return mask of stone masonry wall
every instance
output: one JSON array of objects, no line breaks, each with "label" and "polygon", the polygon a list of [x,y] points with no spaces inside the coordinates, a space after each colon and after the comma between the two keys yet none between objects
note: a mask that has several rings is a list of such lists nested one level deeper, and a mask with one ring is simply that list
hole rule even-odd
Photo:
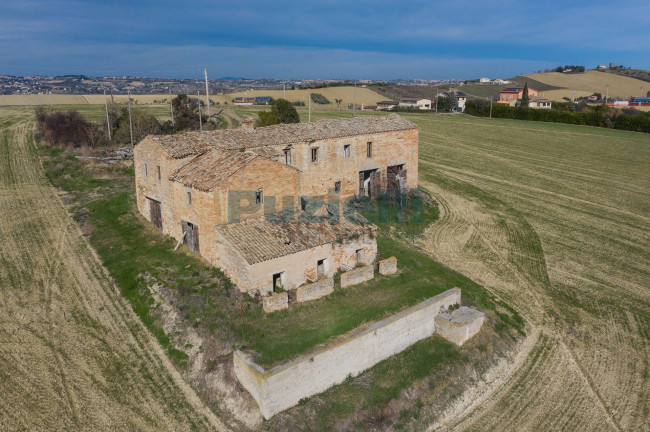
[{"label": "stone masonry wall", "polygon": [[340,278],[341,287],[343,288],[361,283],[370,280],[374,278],[374,266],[370,265],[368,266],[360,267],[341,274],[341,280]]},{"label": "stone masonry wall", "polygon": [[397,260],[395,256],[379,261],[379,273],[382,275],[386,275],[395,274],[397,271]]},{"label": "stone masonry wall", "polygon": [[267,371],[256,364],[244,353],[236,351],[233,356],[235,374],[240,382],[250,393],[258,404],[263,415],[267,419],[280,412],[297,404],[301,399],[324,391],[330,387],[343,381],[349,375],[355,376],[382,360],[402,351],[414,343],[431,335],[436,331],[435,318],[440,311],[460,302],[460,288],[453,288],[424,301],[413,307],[382,320],[357,329],[329,343],[284,364],[275,367]]},{"label": "stone masonry wall", "polygon": [[283,285],[286,290],[293,289],[309,281],[314,281],[318,278],[317,273],[317,261],[325,258],[325,276],[332,277],[339,268],[353,268],[356,264],[356,251],[361,250],[364,257],[374,260],[377,252],[376,242],[372,240],[359,238],[349,243],[335,243],[322,245],[293,254],[258,263],[248,266],[247,272],[249,285],[239,287],[244,291],[257,290],[262,293],[272,291],[272,285],[273,275],[284,271]]},{"label": "stone masonry wall", "polygon": [[288,308],[288,295],[285,291],[281,293],[274,293],[269,296],[262,297],[263,307],[264,312],[268,313]]},{"label": "stone masonry wall", "polygon": [[317,299],[324,296],[328,295],[333,292],[334,286],[334,282],[333,278],[324,278],[314,283],[302,286],[297,289],[296,294],[296,298],[297,302],[303,302]]}]

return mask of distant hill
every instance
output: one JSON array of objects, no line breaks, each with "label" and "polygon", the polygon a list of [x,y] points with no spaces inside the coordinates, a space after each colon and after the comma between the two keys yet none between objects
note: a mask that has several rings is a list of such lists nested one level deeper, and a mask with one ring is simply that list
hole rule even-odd
[{"label": "distant hill", "polygon": [[613,98],[628,99],[633,96],[641,96],[641,87],[644,87],[643,93],[645,94],[650,88],[650,84],[639,79],[608,72],[592,70],[589,70],[583,73],[571,74],[567,74],[555,72],[537,73],[522,76],[529,80],[529,86],[542,91],[546,89],[535,87],[532,81],[555,87],[547,90],[545,96],[553,100],[560,100],[564,97],[572,97],[574,90],[577,97],[582,96],[588,96],[596,92],[605,95],[607,91],[607,87],[609,84],[609,97]]}]

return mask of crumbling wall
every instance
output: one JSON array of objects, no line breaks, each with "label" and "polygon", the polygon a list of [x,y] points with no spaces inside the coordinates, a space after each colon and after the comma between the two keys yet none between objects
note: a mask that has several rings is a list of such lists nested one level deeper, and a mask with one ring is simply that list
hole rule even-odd
[{"label": "crumbling wall", "polygon": [[374,266],[370,265],[354,269],[341,274],[341,280],[340,278],[341,287],[343,288],[361,283],[370,280],[374,278]]},{"label": "crumbling wall", "polygon": [[333,278],[324,278],[314,283],[305,285],[300,287],[296,290],[296,298],[297,302],[303,302],[317,299],[324,296],[328,295],[333,292],[334,286],[334,282]]}]

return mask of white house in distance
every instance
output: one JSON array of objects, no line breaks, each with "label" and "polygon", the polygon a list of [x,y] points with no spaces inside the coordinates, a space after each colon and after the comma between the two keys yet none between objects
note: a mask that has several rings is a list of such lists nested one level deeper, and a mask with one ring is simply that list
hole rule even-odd
[{"label": "white house in distance", "polygon": [[490,83],[492,81],[488,78],[486,77],[483,77],[479,78],[479,83],[484,84]]},{"label": "white house in distance", "polygon": [[496,79],[492,81],[493,84],[498,85],[503,85],[510,84],[510,81],[505,80],[501,79]]},{"label": "white house in distance", "polygon": [[431,99],[426,99],[407,97],[402,97],[399,102],[399,106],[410,107],[416,107],[422,110],[431,110]]}]

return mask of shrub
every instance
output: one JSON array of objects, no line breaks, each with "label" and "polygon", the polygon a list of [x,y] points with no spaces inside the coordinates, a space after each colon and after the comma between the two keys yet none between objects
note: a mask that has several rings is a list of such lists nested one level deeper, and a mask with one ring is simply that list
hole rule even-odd
[{"label": "shrub", "polygon": [[76,148],[86,146],[94,147],[97,144],[101,136],[98,126],[96,124],[86,121],[79,112],[72,110],[64,111],[49,110],[39,106],[35,111],[36,125],[36,132],[46,141],[54,146],[71,146]]},{"label": "shrub", "polygon": [[331,102],[323,95],[319,93],[311,93],[311,97],[312,101],[318,104],[331,104]]}]

